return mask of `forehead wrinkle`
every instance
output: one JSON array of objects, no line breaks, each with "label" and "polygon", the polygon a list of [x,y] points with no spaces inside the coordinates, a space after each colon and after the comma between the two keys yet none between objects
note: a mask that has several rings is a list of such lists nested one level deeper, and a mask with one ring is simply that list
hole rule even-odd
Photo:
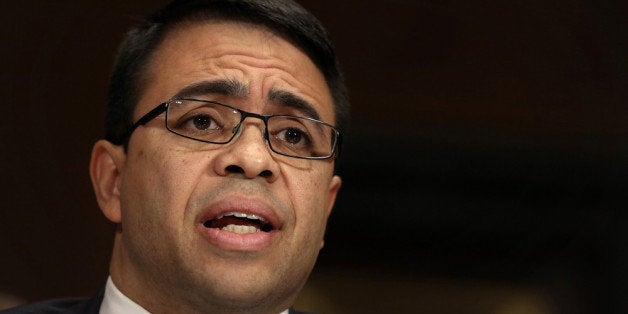
[{"label": "forehead wrinkle", "polygon": [[320,116],[312,104],[307,101],[301,97],[291,92],[286,91],[273,88],[269,91],[268,98],[271,102],[277,102],[280,106],[284,107],[296,109],[301,112],[306,116],[315,119],[320,120]]},{"label": "forehead wrinkle", "polygon": [[231,79],[216,79],[216,80],[197,82],[199,83],[194,83],[183,88],[172,97],[175,98],[187,98],[206,95],[216,94],[226,96],[238,97],[242,98],[247,96],[249,93],[249,87],[238,81]]}]

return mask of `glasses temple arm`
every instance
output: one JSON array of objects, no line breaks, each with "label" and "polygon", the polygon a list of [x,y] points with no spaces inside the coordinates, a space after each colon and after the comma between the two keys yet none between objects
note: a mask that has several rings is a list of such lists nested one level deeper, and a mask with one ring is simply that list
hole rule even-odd
[{"label": "glasses temple arm", "polygon": [[126,140],[133,132],[136,128],[147,123],[162,113],[166,111],[168,104],[167,102],[161,104],[152,110],[150,111],[142,117],[135,123],[129,129],[122,138]]}]

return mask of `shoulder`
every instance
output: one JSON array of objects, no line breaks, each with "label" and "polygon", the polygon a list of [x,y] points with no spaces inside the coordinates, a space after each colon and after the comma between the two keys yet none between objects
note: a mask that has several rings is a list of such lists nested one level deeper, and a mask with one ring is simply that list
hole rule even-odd
[{"label": "shoulder", "polygon": [[71,314],[98,314],[103,297],[104,288],[94,297],[90,299],[88,298],[73,298],[49,300],[25,305],[5,310],[6,311],[0,311],[0,314],[54,314],[58,313]]},{"label": "shoulder", "polygon": [[21,306],[9,309],[5,311],[0,311],[1,314],[11,314],[44,313],[82,313],[86,306],[88,299],[76,298],[70,299],[59,299],[40,302]]}]

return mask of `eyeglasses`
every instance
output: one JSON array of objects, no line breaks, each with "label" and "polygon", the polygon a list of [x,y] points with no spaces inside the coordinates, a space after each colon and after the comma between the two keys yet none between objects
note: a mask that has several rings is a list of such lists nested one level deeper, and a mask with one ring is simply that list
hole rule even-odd
[{"label": "eyeglasses", "polygon": [[270,149],[277,154],[296,158],[309,159],[327,159],[337,155],[341,140],[341,133],[330,124],[311,118],[279,114],[265,115],[252,113],[227,105],[212,101],[193,99],[175,99],[160,104],[137,121],[128,132],[129,136],[138,127],[147,123],[162,113],[166,112],[165,126],[170,132],[189,139],[212,144],[225,144],[230,142],[237,134],[244,120],[249,117],[260,119],[265,123],[264,138],[268,141]]}]

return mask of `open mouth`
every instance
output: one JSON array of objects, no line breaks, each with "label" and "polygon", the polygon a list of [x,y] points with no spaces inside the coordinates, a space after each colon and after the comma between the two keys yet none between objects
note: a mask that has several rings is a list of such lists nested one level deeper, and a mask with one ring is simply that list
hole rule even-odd
[{"label": "open mouth", "polygon": [[270,232],[275,229],[272,224],[262,217],[257,215],[238,212],[228,212],[206,221],[202,224],[207,228],[212,228],[239,234],[249,234],[259,232]]}]

